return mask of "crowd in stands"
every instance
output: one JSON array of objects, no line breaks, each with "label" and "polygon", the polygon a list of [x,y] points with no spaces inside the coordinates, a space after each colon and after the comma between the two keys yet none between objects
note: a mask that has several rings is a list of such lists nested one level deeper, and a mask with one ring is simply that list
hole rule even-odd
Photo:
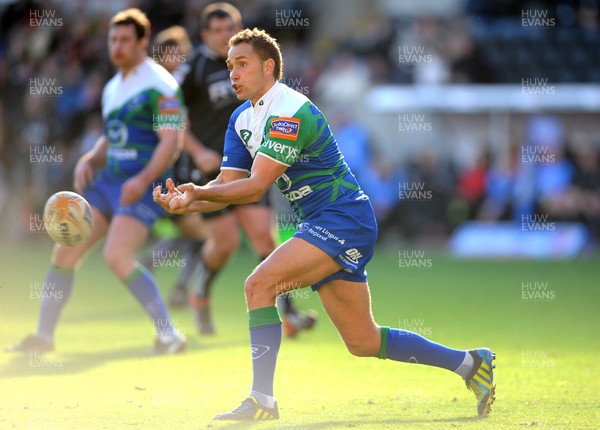
[{"label": "crowd in stands", "polygon": [[[466,1],[464,10],[454,16],[389,17],[384,15],[363,19],[341,40],[332,41],[319,52],[308,47],[317,43],[307,30],[276,27],[272,9],[266,2],[231,1],[244,11],[245,25],[265,28],[280,40],[285,59],[284,82],[323,105],[345,157],[374,203],[383,236],[400,234],[409,240],[423,234],[447,235],[461,222],[468,219],[495,220],[517,220],[524,213],[541,213],[556,221],[582,221],[600,238],[600,163],[599,142],[571,143],[560,118],[547,115],[531,116],[523,135],[508,143],[511,156],[505,159],[482,144],[476,164],[464,167],[428,148],[416,152],[412,158],[392,166],[356,113],[346,107],[376,84],[514,83],[510,61],[525,70],[534,71],[537,63],[554,64],[550,53],[532,62],[518,58],[520,45],[534,47],[556,42],[565,50],[579,42],[579,59],[555,78],[567,82],[599,82],[600,58],[598,47],[598,10],[591,2],[577,1],[554,2]],[[106,44],[107,24],[113,11],[94,6],[94,2],[58,2],[35,0],[22,0],[0,6],[0,209],[15,190],[19,193],[19,214],[25,222],[31,212],[38,212],[51,191],[71,188],[73,166],[80,155],[91,147],[102,132],[100,101],[103,84],[115,73],[108,61]],[[180,0],[141,0],[122,3],[144,9],[153,23],[153,34],[172,25],[184,25],[196,47],[198,42],[198,17],[204,2]],[[547,11],[557,29],[547,38],[523,28],[521,13],[527,8]],[[303,0],[278,2],[279,9],[302,9],[314,24],[319,18],[318,2]],[[54,11],[58,21],[37,25],[31,21],[33,10]],[[428,61],[398,63],[399,47],[427,57]],[[422,198],[407,198],[402,189],[422,186]],[[547,155],[546,159],[527,161],[526,154]],[[44,162],[35,162],[44,151],[47,156]]]}]

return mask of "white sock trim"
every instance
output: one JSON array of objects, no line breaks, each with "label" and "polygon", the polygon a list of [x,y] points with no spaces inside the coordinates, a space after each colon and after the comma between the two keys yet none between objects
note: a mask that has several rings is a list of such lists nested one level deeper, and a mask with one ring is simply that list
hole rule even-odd
[{"label": "white sock trim", "polygon": [[472,355],[467,351],[466,350],[465,355],[465,356],[462,363],[461,364],[454,372],[458,374],[465,380],[471,371],[474,365],[474,359]]},{"label": "white sock trim", "polygon": [[271,396],[252,390],[251,389],[250,396],[254,396],[259,403],[260,404],[269,408],[273,408],[275,405],[275,400],[274,396]]}]

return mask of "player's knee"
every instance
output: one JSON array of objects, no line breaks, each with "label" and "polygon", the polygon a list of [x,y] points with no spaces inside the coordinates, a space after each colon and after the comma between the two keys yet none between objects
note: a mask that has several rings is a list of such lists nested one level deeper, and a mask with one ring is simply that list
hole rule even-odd
[{"label": "player's knee", "polygon": [[260,281],[260,277],[253,272],[253,273],[246,278],[244,285],[244,291],[247,298],[251,298],[260,293],[260,287],[261,289]]},{"label": "player's knee", "polygon": [[54,266],[59,267],[63,269],[71,269],[75,267],[83,255],[75,253],[66,247],[62,245],[57,244],[54,250],[51,258],[51,262]]},{"label": "player's knee", "polygon": [[247,302],[251,303],[259,299],[261,300],[275,300],[275,287],[271,285],[272,283],[259,271],[255,271],[245,280],[244,289]]},{"label": "player's knee", "polygon": [[117,253],[111,250],[106,247],[104,247],[103,252],[103,258],[107,265],[113,270],[118,266],[119,259]]},{"label": "player's knee", "polygon": [[103,257],[107,265],[119,278],[123,278],[127,276],[127,268],[129,265],[129,261],[122,255],[114,250],[105,247],[103,250]]}]

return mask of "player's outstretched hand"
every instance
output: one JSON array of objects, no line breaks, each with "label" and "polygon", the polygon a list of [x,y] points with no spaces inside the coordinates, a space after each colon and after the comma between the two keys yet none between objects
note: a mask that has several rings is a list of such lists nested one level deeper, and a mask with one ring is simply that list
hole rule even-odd
[{"label": "player's outstretched hand", "polygon": [[163,190],[161,186],[157,186],[153,191],[153,197],[154,201],[170,213],[179,214],[189,213],[189,205],[195,200],[193,194],[194,184],[183,184],[176,188],[172,179],[170,177],[166,182],[166,192],[163,193]]},{"label": "player's outstretched hand", "polygon": [[180,193],[177,197],[170,202],[170,206],[174,209],[179,208],[187,208],[193,203],[197,200],[196,195],[196,191],[199,187],[192,183],[187,183],[178,186],[177,189]]},{"label": "player's outstretched hand", "polygon": [[153,193],[153,200],[160,206],[171,213],[169,204],[171,200],[180,194],[181,194],[174,186],[173,180],[169,177],[166,182],[166,190],[163,194],[163,189],[161,184],[154,188]]}]

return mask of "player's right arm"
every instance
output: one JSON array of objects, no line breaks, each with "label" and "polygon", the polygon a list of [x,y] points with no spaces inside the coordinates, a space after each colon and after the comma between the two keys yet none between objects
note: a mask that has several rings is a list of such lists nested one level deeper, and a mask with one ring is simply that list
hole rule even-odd
[{"label": "player's right arm", "polygon": [[[220,173],[216,179],[208,183],[207,186],[217,186],[249,177],[252,162],[252,158],[235,129],[235,123],[240,112],[238,108],[231,117],[228,126],[225,137],[224,152]],[[226,207],[229,203],[217,202],[210,202],[202,200],[195,200],[194,195],[195,185],[191,183],[181,185],[176,188],[172,180],[167,180],[167,191],[164,195],[160,186],[155,188],[153,194],[155,202],[171,213],[185,214],[187,213],[216,211]],[[170,204],[173,199],[178,200],[182,198],[186,201],[186,205],[177,205],[171,208]]]},{"label": "player's right arm", "polygon": [[[166,182],[166,193],[163,193],[162,187],[158,186],[154,189],[153,194],[154,201],[167,211],[174,214],[184,214],[199,213],[217,211],[224,208],[229,205],[225,203],[211,202],[199,200],[195,200],[185,207],[171,207],[170,202],[176,197],[182,197],[192,201],[193,198],[195,185],[192,183],[185,184],[175,187],[173,180],[169,178]],[[247,174],[245,172],[234,170],[225,170],[220,172],[219,176],[208,184],[219,185],[246,178]]]},{"label": "player's right arm", "polygon": [[76,192],[81,193],[93,179],[94,175],[94,170],[106,165],[107,157],[108,142],[105,136],[101,135],[92,149],[80,157],[76,165],[74,173],[74,186]]}]

